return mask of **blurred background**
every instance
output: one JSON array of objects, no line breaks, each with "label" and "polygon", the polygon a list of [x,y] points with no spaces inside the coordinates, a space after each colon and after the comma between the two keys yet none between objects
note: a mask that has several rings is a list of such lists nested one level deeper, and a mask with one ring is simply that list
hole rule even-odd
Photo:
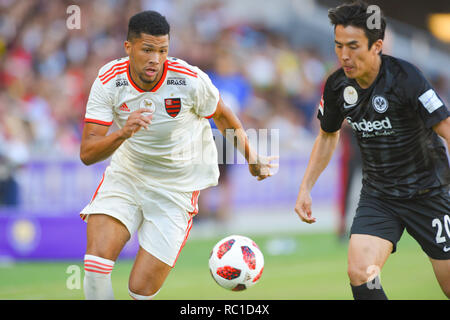
[{"label": "blurred background", "polygon": [[[165,15],[171,26],[170,55],[184,60],[208,73],[228,106],[240,117],[246,129],[267,129],[270,137],[279,141],[278,147],[266,152],[279,155],[279,168],[272,178],[259,183],[250,176],[246,165],[221,165],[220,185],[202,192],[200,207],[191,235],[192,239],[217,238],[233,233],[264,235],[277,234],[268,243],[267,250],[275,254],[295,251],[296,244],[282,234],[325,233],[337,241],[346,242],[348,229],[358,197],[361,180],[358,155],[351,135],[344,130],[338,150],[313,190],[313,211],[318,220],[313,226],[301,222],[293,210],[298,190],[318,128],[317,108],[325,78],[339,67],[334,54],[333,31],[327,17],[327,9],[344,1],[320,0],[283,0],[262,2],[255,0],[97,0],[90,1],[0,0],[0,264],[11,265],[19,261],[70,259],[81,259],[84,254],[86,225],[79,217],[79,212],[90,200],[109,161],[85,167],[79,159],[79,147],[87,98],[92,84],[101,65],[124,55],[123,43],[126,37],[128,18],[142,10],[153,9]],[[421,69],[448,106],[450,99],[450,9],[447,1],[374,1],[370,4],[378,4],[387,16],[388,27],[383,52],[412,62]],[[134,237],[121,254],[124,259],[134,257],[138,243]],[[0,283],[6,273],[0,270]],[[80,12],[79,19],[72,15]]]}]

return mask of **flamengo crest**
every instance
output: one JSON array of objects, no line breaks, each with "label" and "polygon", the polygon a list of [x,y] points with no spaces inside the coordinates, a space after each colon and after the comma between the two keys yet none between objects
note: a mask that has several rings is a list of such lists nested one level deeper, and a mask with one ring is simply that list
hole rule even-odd
[{"label": "flamengo crest", "polygon": [[163,100],[165,104],[165,108],[168,114],[173,118],[177,116],[181,109],[181,98],[172,98],[168,99]]}]

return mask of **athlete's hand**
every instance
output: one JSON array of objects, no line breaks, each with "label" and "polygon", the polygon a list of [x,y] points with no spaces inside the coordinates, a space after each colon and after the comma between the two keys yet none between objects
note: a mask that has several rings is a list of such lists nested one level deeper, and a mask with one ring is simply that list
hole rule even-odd
[{"label": "athlete's hand", "polygon": [[309,224],[316,222],[316,218],[312,217],[312,212],[311,207],[312,203],[312,199],[310,195],[310,192],[305,191],[301,189],[299,192],[296,202],[295,209],[295,211],[301,219],[303,221]]},{"label": "athlete's hand", "polygon": [[254,176],[256,176],[258,181],[262,180],[273,175],[273,173],[269,169],[278,167],[278,164],[272,163],[272,161],[279,158],[278,156],[272,156],[268,157],[264,156],[258,156],[256,162],[257,163],[250,163],[249,165],[249,169],[250,173]]},{"label": "athlete's hand", "polygon": [[152,113],[152,110],[147,108],[143,108],[138,110],[131,113],[121,131],[123,138],[127,139],[131,137],[143,127],[147,130],[152,121],[153,114],[147,115],[142,114],[145,113]]}]

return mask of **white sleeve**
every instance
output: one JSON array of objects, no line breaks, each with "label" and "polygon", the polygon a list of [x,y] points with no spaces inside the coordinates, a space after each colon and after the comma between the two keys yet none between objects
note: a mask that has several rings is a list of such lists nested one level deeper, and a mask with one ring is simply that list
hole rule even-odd
[{"label": "white sleeve", "polygon": [[92,86],[86,108],[85,122],[91,122],[106,125],[112,125],[113,121],[113,105],[111,99],[108,95],[103,85],[97,76]]},{"label": "white sleeve", "polygon": [[215,113],[218,102],[220,97],[218,89],[214,86],[208,75],[202,71],[198,68],[196,68],[198,79],[196,93],[196,103],[194,107],[196,113],[202,117],[210,117]]}]

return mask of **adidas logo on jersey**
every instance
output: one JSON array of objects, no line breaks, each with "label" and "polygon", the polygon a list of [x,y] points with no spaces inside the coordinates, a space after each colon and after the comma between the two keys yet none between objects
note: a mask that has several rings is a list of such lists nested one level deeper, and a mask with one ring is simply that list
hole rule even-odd
[{"label": "adidas logo on jersey", "polygon": [[358,122],[353,122],[350,117],[347,117],[346,119],[351,127],[356,131],[371,132],[375,130],[392,129],[392,127],[389,117],[384,117],[386,118],[382,120],[368,121],[362,118],[362,121]]},{"label": "adidas logo on jersey", "polygon": [[127,107],[126,103],[123,104],[118,108],[122,111],[130,112],[130,110],[128,106]]}]

